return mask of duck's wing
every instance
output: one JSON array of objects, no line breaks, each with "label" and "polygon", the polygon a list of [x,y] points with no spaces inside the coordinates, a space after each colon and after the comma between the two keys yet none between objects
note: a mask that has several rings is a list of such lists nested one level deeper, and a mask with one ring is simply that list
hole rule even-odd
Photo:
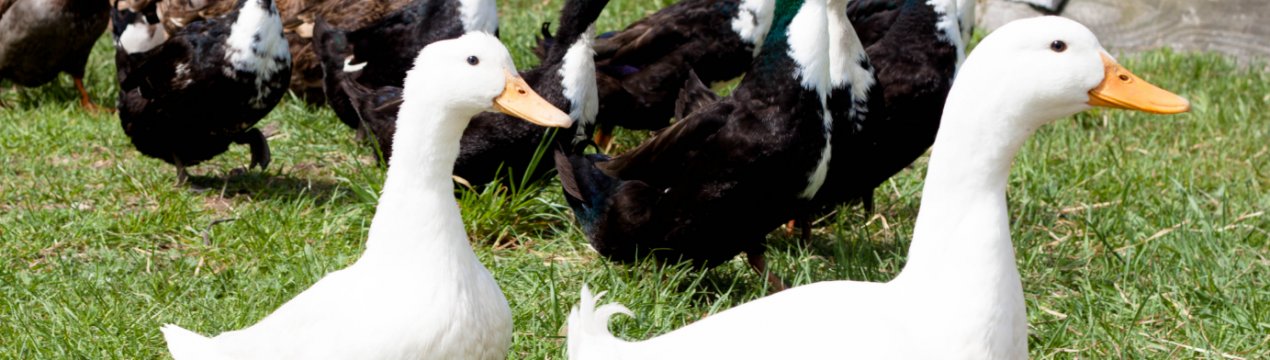
[{"label": "duck's wing", "polygon": [[17,0],[0,0],[0,19],[3,19],[4,16],[7,11],[16,1]]},{"label": "duck's wing", "polygon": [[883,37],[893,26],[904,5],[904,0],[855,0],[848,3],[847,14],[859,37],[863,46],[868,47]]},{"label": "duck's wing", "polygon": [[719,132],[734,114],[737,107],[730,102],[717,102],[659,132],[656,137],[645,142],[636,148],[609,161],[597,164],[600,169],[611,176],[623,179],[641,179],[655,184],[665,180],[666,175],[678,174],[687,169],[694,169],[698,165],[711,165],[699,163],[711,161],[699,155],[707,142]]},{"label": "duck's wing", "polygon": [[180,63],[179,59],[187,58],[190,51],[187,43],[171,40],[145,53],[128,55],[130,64],[127,76],[120,80],[120,91],[127,91],[140,88],[142,97],[152,99],[171,92],[173,84],[185,81],[180,77],[189,77],[188,73],[178,75],[176,63]]},{"label": "duck's wing", "polygon": [[659,24],[637,23],[627,29],[608,38],[597,40],[594,46],[596,53],[597,62],[610,62],[614,64],[642,64],[653,60],[657,57],[673,50],[689,40],[689,35],[683,32],[681,28],[673,26],[664,26]]}]

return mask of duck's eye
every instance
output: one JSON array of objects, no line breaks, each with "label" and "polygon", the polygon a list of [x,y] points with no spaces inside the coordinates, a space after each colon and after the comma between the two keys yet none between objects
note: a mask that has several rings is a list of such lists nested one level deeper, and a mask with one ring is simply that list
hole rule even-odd
[{"label": "duck's eye", "polygon": [[468,56],[466,60],[469,65],[475,66],[479,64],[479,59],[475,56]]},{"label": "duck's eye", "polygon": [[1050,45],[1051,50],[1061,53],[1067,49],[1067,44],[1064,42],[1060,40],[1054,40]]}]

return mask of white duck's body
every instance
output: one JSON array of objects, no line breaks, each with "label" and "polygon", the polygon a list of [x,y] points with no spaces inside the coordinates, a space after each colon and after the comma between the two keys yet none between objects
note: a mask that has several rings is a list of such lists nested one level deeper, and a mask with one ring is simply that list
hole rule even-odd
[{"label": "white duck's body", "polygon": [[[688,359],[711,358],[744,359],[1021,359],[1028,358],[1026,308],[1011,240],[1005,193],[1012,158],[1026,140],[1040,125],[1089,108],[1093,104],[1167,113],[1186,111],[1186,101],[1135,78],[1115,77],[1128,74],[1107,56],[1092,33],[1072,20],[1048,17],[1018,21],[1003,27],[983,41],[963,65],[950,93],[929,163],[922,201],[906,266],[894,280],[886,283],[827,281],[793,288],[713,315],[672,332],[642,342],[625,342],[609,334],[606,321],[613,313],[630,313],[616,303],[595,308],[596,299],[584,288],[581,304],[570,316],[568,343],[570,359]],[[1111,82],[1135,83],[1135,91],[1159,91],[1149,98],[1107,102],[1119,94]]]},{"label": "white duck's body", "polygon": [[[497,40],[486,33],[473,33],[454,40],[438,42],[421,52],[414,68],[406,78],[395,141],[401,145],[393,158],[362,257],[350,267],[331,273],[253,326],[207,338],[169,324],[162,329],[175,359],[505,359],[512,338],[512,317],[507,301],[490,273],[478,260],[469,244],[454,196],[451,175],[461,135],[472,115],[491,108],[490,99],[500,98],[504,76],[512,89],[514,71],[509,55]],[[465,56],[486,61],[484,71],[476,64],[464,63]],[[566,127],[568,116],[551,107],[551,117],[562,118]],[[450,76],[465,78],[462,84]]]}]

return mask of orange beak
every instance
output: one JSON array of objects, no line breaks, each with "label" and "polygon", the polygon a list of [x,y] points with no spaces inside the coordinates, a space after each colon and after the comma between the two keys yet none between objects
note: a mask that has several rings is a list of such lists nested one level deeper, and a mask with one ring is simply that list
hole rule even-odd
[{"label": "orange beak", "polygon": [[1127,70],[1104,53],[1101,54],[1105,76],[1102,82],[1096,87],[1089,91],[1089,105],[1142,111],[1159,114],[1175,114],[1189,111],[1190,107],[1189,102],[1185,99],[1168,91],[1161,89],[1141,79]]},{"label": "orange beak", "polygon": [[503,113],[520,118],[537,125],[549,127],[568,127],[572,125],[572,119],[566,114],[548,102],[530,88],[522,78],[507,71],[505,88],[501,94],[494,99],[494,108]]}]

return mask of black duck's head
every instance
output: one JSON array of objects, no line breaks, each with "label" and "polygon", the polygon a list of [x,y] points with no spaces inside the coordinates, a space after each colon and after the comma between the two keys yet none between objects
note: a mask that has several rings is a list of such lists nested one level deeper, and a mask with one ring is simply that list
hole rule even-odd
[{"label": "black duck's head", "polygon": [[167,40],[168,35],[162,26],[157,9],[157,1],[131,1],[121,2],[116,0],[111,10],[112,24],[112,33],[116,41],[116,47],[128,53],[139,53],[148,51],[160,45]]}]

